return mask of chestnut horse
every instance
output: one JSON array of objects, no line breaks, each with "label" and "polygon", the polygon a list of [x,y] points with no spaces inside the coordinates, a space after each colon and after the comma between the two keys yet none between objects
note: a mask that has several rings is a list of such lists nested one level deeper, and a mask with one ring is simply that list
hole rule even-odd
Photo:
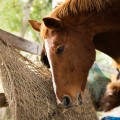
[{"label": "chestnut horse", "polygon": [[120,80],[120,63],[115,62],[117,61],[112,60],[112,67],[116,68],[116,69],[118,72],[117,76],[116,74],[111,74],[111,79],[112,83],[114,81]]},{"label": "chestnut horse", "polygon": [[68,107],[80,102],[81,104],[81,99],[83,98],[83,94],[86,84],[88,73],[95,60],[95,48],[105,53],[110,56],[118,62],[120,62],[120,24],[120,0],[66,0],[62,3],[51,12],[48,16],[44,18],[42,23],[32,20],[29,21],[34,29],[40,32],[42,37],[44,40],[44,45],[43,50],[41,54],[41,58],[43,62],[49,66],[48,63],[49,62],[52,74],[52,81],[58,104],[63,104],[64,107]]},{"label": "chestnut horse", "polygon": [[109,111],[114,108],[119,106],[120,104],[120,81],[112,81],[114,82],[110,82],[107,86],[106,91],[103,96],[101,100],[100,101],[100,109],[105,111],[105,112]]}]

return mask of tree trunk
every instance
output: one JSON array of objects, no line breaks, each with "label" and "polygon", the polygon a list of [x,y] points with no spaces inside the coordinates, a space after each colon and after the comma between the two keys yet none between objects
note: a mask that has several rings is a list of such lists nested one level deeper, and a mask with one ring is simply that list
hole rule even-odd
[{"label": "tree trunk", "polygon": [[29,17],[30,15],[30,9],[32,6],[34,0],[30,0],[27,2],[28,3],[23,6],[23,10],[21,11],[23,11],[23,15],[22,24],[20,36],[24,38],[26,31],[27,26]]}]

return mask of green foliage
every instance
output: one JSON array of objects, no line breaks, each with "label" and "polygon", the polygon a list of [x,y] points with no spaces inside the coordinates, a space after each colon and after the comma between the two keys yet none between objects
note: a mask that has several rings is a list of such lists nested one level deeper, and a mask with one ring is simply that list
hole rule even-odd
[{"label": "green foliage", "polygon": [[21,9],[22,3],[17,1],[18,0],[0,0],[0,29],[3,29],[9,31],[19,31],[20,27],[19,27],[21,24],[22,14]]},{"label": "green foliage", "polygon": [[[5,31],[11,32],[18,35],[20,34],[22,22],[23,16],[23,9],[26,4],[27,4],[28,0],[0,0],[0,29],[7,30]],[[45,17],[50,11],[52,7],[51,8],[52,4],[52,1],[50,0],[33,0],[33,4],[30,9],[30,19],[32,19],[36,20],[41,21],[43,17]],[[35,40],[39,41],[38,36],[34,30],[33,31],[31,27],[30,26],[29,24],[27,27],[25,38],[26,36],[29,39],[37,39]]]},{"label": "green foliage", "polygon": [[33,6],[32,9],[30,18],[39,20],[39,21],[43,20],[41,19],[46,16],[51,10],[51,4],[52,6],[51,1],[43,0],[38,1],[40,0],[34,0]]}]

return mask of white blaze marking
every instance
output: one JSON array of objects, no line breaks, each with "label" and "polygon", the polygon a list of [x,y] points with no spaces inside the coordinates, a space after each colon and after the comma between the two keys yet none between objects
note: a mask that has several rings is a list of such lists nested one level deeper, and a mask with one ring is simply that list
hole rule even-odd
[{"label": "white blaze marking", "polygon": [[49,45],[47,40],[45,40],[45,47],[47,55],[48,60],[50,65],[50,70],[52,74],[52,80],[54,91],[56,96],[57,102],[59,105],[61,103],[56,94],[56,85],[54,77],[52,63],[50,57],[50,50]]}]

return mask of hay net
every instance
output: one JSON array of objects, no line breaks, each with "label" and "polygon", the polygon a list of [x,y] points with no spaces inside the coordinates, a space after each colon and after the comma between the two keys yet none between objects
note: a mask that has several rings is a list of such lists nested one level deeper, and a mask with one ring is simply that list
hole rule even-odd
[{"label": "hay net", "polygon": [[102,70],[101,72],[101,70],[96,62],[95,62],[89,72],[88,80],[87,83],[87,87],[89,91],[91,94],[92,101],[94,106],[96,109],[97,110],[99,110],[100,106],[100,101],[104,94],[106,89],[107,84],[111,81],[110,80],[103,72]]},{"label": "hay net", "polygon": [[95,110],[93,107],[88,90],[85,90],[85,96],[83,101],[83,105],[79,106],[75,106],[71,108],[67,109],[61,108],[60,107],[56,105],[56,101],[55,96],[53,90],[51,79],[51,75],[49,71],[46,68],[39,64],[35,64],[21,55],[18,51],[14,49],[9,45],[5,45],[0,38],[0,68],[1,74],[0,74],[5,93],[6,96],[9,103],[9,106],[11,110],[14,119],[17,120],[97,120],[97,118]]}]

